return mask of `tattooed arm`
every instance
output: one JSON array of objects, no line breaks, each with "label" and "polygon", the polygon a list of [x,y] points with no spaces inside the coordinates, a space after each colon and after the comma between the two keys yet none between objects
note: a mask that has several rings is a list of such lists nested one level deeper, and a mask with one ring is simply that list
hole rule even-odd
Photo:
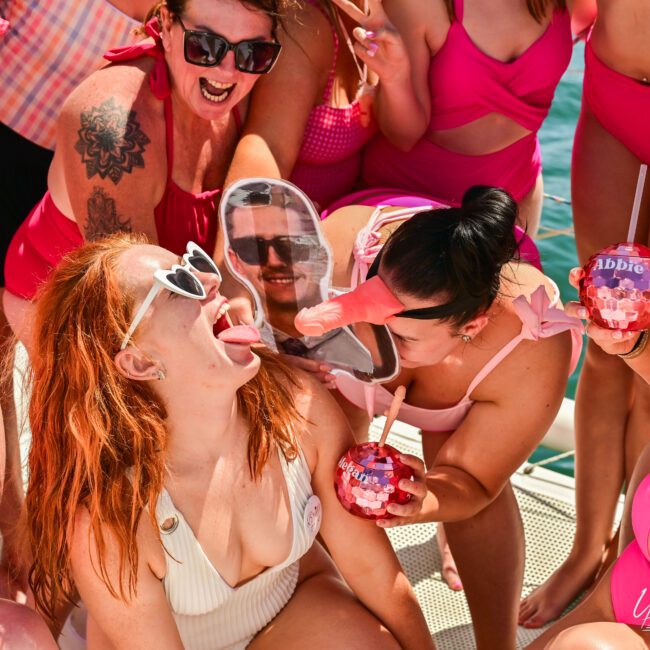
[{"label": "tattooed arm", "polygon": [[87,219],[83,233],[86,240],[91,241],[98,239],[105,235],[121,231],[124,232],[132,232],[131,218],[122,218],[117,212],[115,201],[103,190],[101,186],[94,186],[91,196],[87,199]]},{"label": "tattooed arm", "polygon": [[[66,102],[59,121],[57,150],[50,174],[49,185],[53,200],[66,215],[75,219],[86,240],[93,240],[118,231],[145,233],[154,244],[157,240],[153,210],[163,195],[166,178],[165,130],[161,102],[152,97],[148,89],[141,92],[131,92],[140,89],[134,78],[143,78],[140,70],[116,68],[96,72],[74,92]],[[108,88],[115,92],[103,92]]]}]

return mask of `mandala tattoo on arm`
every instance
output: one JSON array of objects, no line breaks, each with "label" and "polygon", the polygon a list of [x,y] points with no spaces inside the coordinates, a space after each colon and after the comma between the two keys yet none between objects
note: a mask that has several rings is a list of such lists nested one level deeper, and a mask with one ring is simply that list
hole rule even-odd
[{"label": "mandala tattoo on arm", "polygon": [[111,97],[103,102],[100,106],[81,112],[81,127],[78,131],[79,139],[74,148],[81,156],[82,162],[86,168],[87,178],[91,178],[97,174],[102,179],[109,178],[115,185],[120,181],[124,173],[131,173],[135,167],[144,168],[145,165],[143,155],[146,145],[150,143],[150,139],[142,130],[136,118],[136,112],[119,106],[115,103],[115,99]]},{"label": "mandala tattoo on arm", "polygon": [[117,213],[115,202],[100,186],[94,186],[92,194],[87,202],[88,214],[88,219],[85,229],[85,237],[87,241],[92,241],[117,232],[132,232],[131,221],[129,218],[123,219]]}]

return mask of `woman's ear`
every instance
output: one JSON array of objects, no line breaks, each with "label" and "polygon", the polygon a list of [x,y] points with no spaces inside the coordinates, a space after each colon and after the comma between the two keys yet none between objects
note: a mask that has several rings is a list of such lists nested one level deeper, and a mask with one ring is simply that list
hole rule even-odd
[{"label": "woman's ear", "polygon": [[144,355],[136,347],[129,346],[125,349],[117,353],[114,359],[115,364],[119,372],[124,376],[130,379],[138,381],[146,381],[157,380],[161,378],[161,370],[158,364]]},{"label": "woman's ear", "polygon": [[170,40],[171,36],[170,32],[174,23],[173,16],[166,5],[162,5],[160,9],[160,15],[161,37],[164,49],[168,52],[170,49]]},{"label": "woman's ear", "polygon": [[475,318],[471,321],[459,329],[459,334],[463,336],[468,336],[473,339],[475,338],[488,323],[488,319],[487,315],[480,315]]}]

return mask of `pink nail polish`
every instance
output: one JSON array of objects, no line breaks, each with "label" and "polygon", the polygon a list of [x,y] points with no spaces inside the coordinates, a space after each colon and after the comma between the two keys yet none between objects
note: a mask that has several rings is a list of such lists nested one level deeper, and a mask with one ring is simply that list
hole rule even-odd
[{"label": "pink nail polish", "polygon": [[376,37],[376,33],[372,31],[366,31],[365,33],[365,37],[369,39],[373,39]]}]

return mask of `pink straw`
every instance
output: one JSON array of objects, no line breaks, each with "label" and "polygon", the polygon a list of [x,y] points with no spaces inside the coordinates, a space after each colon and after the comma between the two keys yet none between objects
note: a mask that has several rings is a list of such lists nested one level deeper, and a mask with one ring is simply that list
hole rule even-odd
[{"label": "pink straw", "polygon": [[627,238],[627,242],[634,242],[640,208],[643,192],[647,170],[647,164],[641,164],[636,189],[634,201]]},{"label": "pink straw", "polygon": [[385,414],[386,418],[384,428],[379,441],[379,447],[384,446],[386,439],[397,416],[402,403],[406,395],[406,386],[400,385],[396,390],[391,404],[388,410]]}]

